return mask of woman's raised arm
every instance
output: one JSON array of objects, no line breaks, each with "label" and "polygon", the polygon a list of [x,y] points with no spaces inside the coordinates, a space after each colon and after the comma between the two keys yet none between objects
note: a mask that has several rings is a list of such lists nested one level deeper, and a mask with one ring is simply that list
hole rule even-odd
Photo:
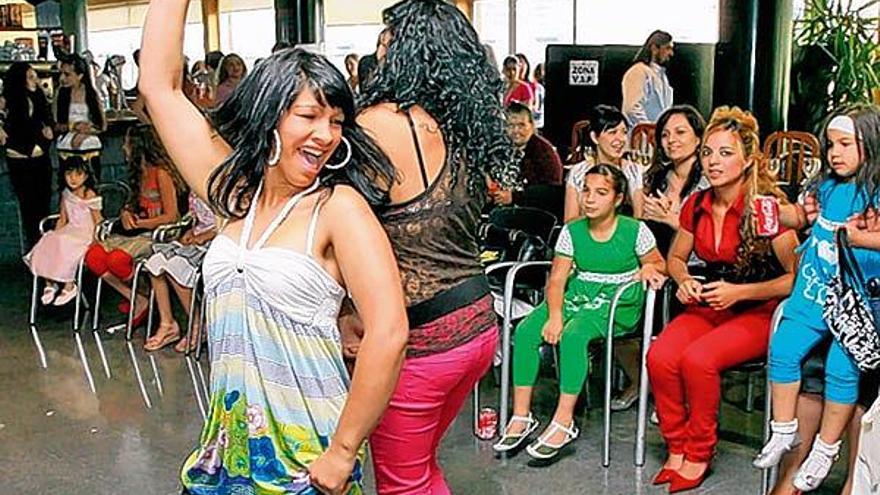
[{"label": "woman's raised arm", "polygon": [[207,182],[211,173],[231,152],[229,145],[214,132],[209,122],[184,94],[182,89],[183,43],[186,12],[189,0],[151,0],[145,24],[141,49],[139,90],[144,97],[152,122],[161,140],[181,174],[192,189],[200,198],[207,199]]}]

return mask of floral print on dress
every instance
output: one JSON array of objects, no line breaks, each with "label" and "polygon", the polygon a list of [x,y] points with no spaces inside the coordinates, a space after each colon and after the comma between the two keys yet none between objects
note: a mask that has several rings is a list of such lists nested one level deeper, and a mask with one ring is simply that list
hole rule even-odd
[{"label": "floral print on dress", "polygon": [[[244,395],[237,391],[214,395],[212,402],[212,412],[203,434],[209,437],[207,441],[203,438],[202,447],[191,455],[184,465],[183,481],[191,495],[217,494],[268,495],[292,494],[305,495],[319,494],[309,483],[307,464],[320,456],[330,443],[328,438],[315,435],[304,428],[277,423],[269,411],[259,404],[248,404]],[[348,495],[361,495],[360,482],[363,476],[361,456],[356,462],[352,475],[353,485]]]}]

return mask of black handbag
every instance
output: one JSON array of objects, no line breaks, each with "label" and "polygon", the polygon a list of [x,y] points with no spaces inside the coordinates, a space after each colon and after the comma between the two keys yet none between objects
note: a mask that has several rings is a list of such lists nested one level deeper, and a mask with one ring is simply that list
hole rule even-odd
[{"label": "black handbag", "polygon": [[836,237],[839,271],[829,282],[823,309],[823,318],[834,336],[862,371],[870,371],[880,367],[880,334],[877,330],[877,323],[880,319],[880,283],[877,279],[865,280],[847,238],[846,229],[837,229]]}]

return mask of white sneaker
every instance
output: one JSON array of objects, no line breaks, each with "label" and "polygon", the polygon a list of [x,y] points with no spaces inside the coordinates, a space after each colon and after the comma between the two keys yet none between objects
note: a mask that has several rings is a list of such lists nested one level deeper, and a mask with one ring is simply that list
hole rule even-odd
[{"label": "white sneaker", "polygon": [[40,299],[43,305],[47,305],[51,304],[55,297],[58,287],[54,284],[47,284],[44,289],[42,295]]},{"label": "white sneaker", "polygon": [[798,421],[795,419],[789,422],[779,422],[771,421],[771,427],[772,435],[770,439],[753,461],[753,465],[757,468],[762,469],[767,469],[777,465],[785,454],[800,444],[800,439],[797,432],[798,428]]},{"label": "white sneaker", "polygon": [[797,472],[793,481],[793,485],[799,490],[803,492],[812,491],[819,487],[827,476],[833,464],[837,459],[842,441],[839,440],[833,444],[827,444],[820,439],[817,435],[812,448],[807,458]]}]

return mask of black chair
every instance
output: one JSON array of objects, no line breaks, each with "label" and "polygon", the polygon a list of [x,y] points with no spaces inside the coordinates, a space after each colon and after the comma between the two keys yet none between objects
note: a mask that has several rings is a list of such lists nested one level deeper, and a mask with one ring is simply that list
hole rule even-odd
[{"label": "black chair", "polygon": [[557,219],[564,218],[565,187],[564,184],[538,184],[529,186],[516,196],[516,206],[540,209],[553,214]]},{"label": "black chair", "polygon": [[[513,206],[496,208],[489,213],[487,221],[481,230],[483,251],[495,251],[498,255],[490,262],[486,263],[485,272],[488,279],[491,291],[496,300],[503,300],[505,296],[505,284],[509,273],[514,273],[513,285],[508,304],[515,298],[534,306],[540,303],[549,270],[549,260],[552,255],[549,248],[551,238],[556,231],[557,223],[556,217],[543,209]],[[474,387],[474,425],[476,426],[480,402],[478,381]],[[501,315],[504,326],[509,329],[513,324],[514,317],[508,319]],[[506,422],[506,411],[503,418]]]},{"label": "black chair", "polygon": [[[498,252],[495,263],[500,262],[548,261],[552,256],[550,241],[557,225],[557,218],[547,211],[536,208],[514,206],[497,208],[490,212],[488,222],[482,228],[483,250]],[[535,296],[534,291],[542,291],[546,277],[546,271],[538,270],[531,270],[519,277],[516,288],[516,295],[531,301]],[[506,268],[489,270],[487,266],[487,273],[491,289],[498,294],[502,293],[507,272]]]}]

